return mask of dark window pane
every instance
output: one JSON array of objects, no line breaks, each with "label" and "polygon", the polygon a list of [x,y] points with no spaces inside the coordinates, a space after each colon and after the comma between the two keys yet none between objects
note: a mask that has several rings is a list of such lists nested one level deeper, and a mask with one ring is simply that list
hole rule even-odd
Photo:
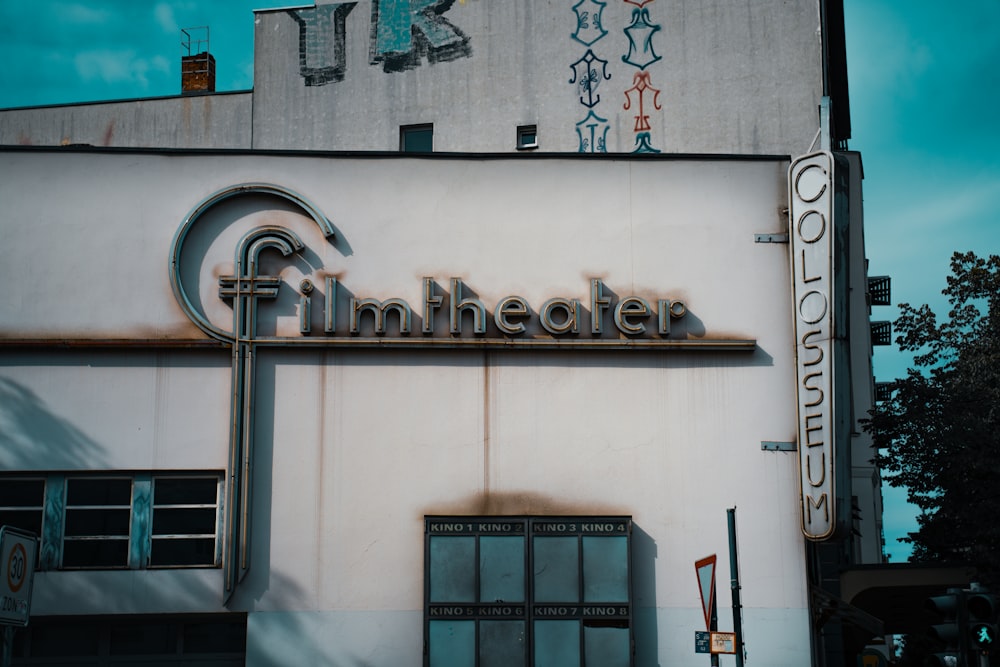
[{"label": "dark window pane", "polygon": [[152,534],[157,535],[172,534],[176,535],[185,534],[215,534],[217,521],[215,508],[183,509],[174,509],[154,508]]},{"label": "dark window pane", "polygon": [[577,537],[534,537],[533,541],[535,602],[576,602],[580,601],[579,582],[578,542]]},{"label": "dark window pane", "polygon": [[151,549],[150,564],[157,567],[170,566],[188,566],[199,565],[210,566],[215,564],[215,538],[185,539],[172,538],[174,539],[153,539]]},{"label": "dark window pane", "polygon": [[430,602],[476,602],[476,538],[471,536],[455,537],[430,537]]},{"label": "dark window pane", "polygon": [[484,536],[480,538],[480,602],[525,602],[524,570],[525,557],[523,536],[506,536],[502,537]]},{"label": "dark window pane", "polygon": [[246,645],[246,619],[242,618],[238,620],[221,622],[185,623],[183,630],[184,641],[183,645],[185,654],[200,653],[244,653]]},{"label": "dark window pane", "polygon": [[172,654],[177,653],[177,626],[173,624],[161,623],[153,623],[145,624],[129,623],[118,625],[112,625],[110,629],[110,654],[115,655],[141,655]]},{"label": "dark window pane", "polygon": [[585,627],[584,631],[585,659],[587,665],[599,665],[603,667],[630,667],[630,637],[628,628],[600,627]]},{"label": "dark window pane", "polygon": [[66,509],[65,536],[129,536],[130,509]]},{"label": "dark window pane", "polygon": [[44,500],[44,480],[14,479],[0,479],[0,507],[42,507]]},{"label": "dark window pane", "polygon": [[67,505],[112,505],[127,506],[131,504],[131,489],[132,483],[130,478],[120,478],[104,479],[67,479]]},{"label": "dark window pane", "polygon": [[479,667],[522,667],[526,665],[527,645],[525,634],[525,623],[521,621],[484,621],[480,621],[479,632],[479,650],[480,660]]},{"label": "dark window pane", "polygon": [[214,478],[154,478],[154,505],[187,504],[216,504],[217,496],[218,480]]},{"label": "dark window pane", "polygon": [[126,567],[128,559],[128,540],[65,540],[63,547],[63,567]]},{"label": "dark window pane", "polygon": [[32,532],[37,536],[41,536],[43,514],[41,510],[0,510],[0,526],[9,526]]},{"label": "dark window pane", "polygon": [[31,628],[30,651],[33,658],[47,657],[92,656],[98,655],[99,647],[99,635],[98,628],[95,624],[84,621],[71,621],[55,624],[48,624],[33,622]]},{"label": "dark window pane", "polygon": [[628,601],[628,549],[627,537],[583,537],[584,586],[584,602],[603,602]]},{"label": "dark window pane", "polygon": [[429,661],[430,667],[475,667],[475,641],[476,625],[474,621],[431,621],[428,625],[428,639]]},{"label": "dark window pane", "polygon": [[580,667],[580,621],[534,621],[534,647],[535,667]]},{"label": "dark window pane", "polygon": [[401,150],[404,152],[431,152],[433,149],[433,126],[417,126],[401,128]]}]

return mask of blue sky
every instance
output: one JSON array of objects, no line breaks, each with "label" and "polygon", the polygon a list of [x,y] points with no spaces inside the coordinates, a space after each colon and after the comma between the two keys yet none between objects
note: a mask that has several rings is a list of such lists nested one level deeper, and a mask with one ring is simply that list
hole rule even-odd
[{"label": "blue sky", "polygon": [[[950,10],[938,2],[926,0],[845,0],[846,28],[853,132],[849,147],[862,153],[864,169],[864,205],[869,275],[891,275],[893,303],[930,304],[940,316],[947,313],[947,303],[942,294],[952,252],[972,250],[982,255],[1000,254],[1000,63],[1000,3],[995,0],[968,0]],[[895,562],[905,560],[910,550],[895,540],[916,528],[915,509],[905,503],[905,491],[884,489],[886,548]],[[888,380],[904,375],[912,358],[889,347],[875,348],[875,379]],[[897,306],[873,308],[873,319],[892,320],[898,316]]]},{"label": "blue sky", "polygon": [[[1000,254],[1000,59],[1000,1],[967,0],[951,11],[931,0],[845,0],[853,137],[849,146],[863,154],[866,236],[871,275],[892,275],[894,303],[928,304],[945,313],[942,290],[953,250],[973,250],[981,254]],[[250,89],[253,81],[253,9],[298,4],[260,0],[2,0],[0,12],[0,108],[179,94],[181,28],[210,25],[211,50],[217,61],[217,91]],[[903,492],[886,488],[886,547],[893,561],[906,560],[909,550],[895,540],[915,528],[914,509],[906,504]],[[879,381],[904,375],[910,358],[889,348],[876,348],[875,373]],[[874,319],[896,319],[897,307],[875,308]]]}]

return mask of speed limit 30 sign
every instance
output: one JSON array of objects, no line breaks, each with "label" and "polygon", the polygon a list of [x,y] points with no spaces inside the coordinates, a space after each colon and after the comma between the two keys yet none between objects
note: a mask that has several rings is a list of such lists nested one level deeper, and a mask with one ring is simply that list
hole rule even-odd
[{"label": "speed limit 30 sign", "polygon": [[34,568],[37,557],[37,537],[30,533],[3,526],[0,530],[0,624],[27,626],[29,618]]}]

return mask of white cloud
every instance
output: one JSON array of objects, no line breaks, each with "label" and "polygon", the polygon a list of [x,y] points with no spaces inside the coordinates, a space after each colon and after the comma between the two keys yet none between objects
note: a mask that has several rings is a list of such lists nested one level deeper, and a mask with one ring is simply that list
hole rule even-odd
[{"label": "white cloud", "polygon": [[134,50],[115,50],[105,49],[80,52],[75,59],[76,70],[83,82],[92,81],[110,85],[124,85],[135,90],[136,94],[150,89],[152,76],[161,77],[170,74],[170,61],[161,55],[150,58],[139,57]]},{"label": "white cloud", "polygon": [[159,2],[154,9],[154,15],[157,23],[163,32],[172,34],[179,33],[180,28],[175,18],[173,6],[167,2]]}]

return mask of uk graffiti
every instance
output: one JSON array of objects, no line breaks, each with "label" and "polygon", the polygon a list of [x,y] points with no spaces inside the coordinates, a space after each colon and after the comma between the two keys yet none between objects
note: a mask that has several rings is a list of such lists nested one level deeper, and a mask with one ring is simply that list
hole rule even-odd
[{"label": "uk graffiti", "polygon": [[372,0],[371,64],[381,63],[386,72],[404,71],[419,66],[425,56],[431,63],[453,60],[471,55],[469,38],[442,16],[454,5],[454,0]]},{"label": "uk graffiti", "polygon": [[307,86],[320,86],[333,82],[343,80],[346,72],[346,18],[358,3],[348,2],[318,6],[310,10],[289,11],[289,15],[295,20],[299,28],[299,50],[300,72]]},{"label": "uk graffiti", "polygon": [[[443,16],[454,6],[454,0],[372,0],[369,45],[369,61],[371,65],[380,65],[385,72],[400,72],[416,68],[426,61],[431,64],[472,56],[470,38]],[[287,10],[298,25],[300,72],[306,86],[321,86],[344,80],[348,70],[347,53],[347,22],[350,15],[354,21],[358,13],[351,14],[358,2],[343,2],[319,5],[309,9]]]}]

